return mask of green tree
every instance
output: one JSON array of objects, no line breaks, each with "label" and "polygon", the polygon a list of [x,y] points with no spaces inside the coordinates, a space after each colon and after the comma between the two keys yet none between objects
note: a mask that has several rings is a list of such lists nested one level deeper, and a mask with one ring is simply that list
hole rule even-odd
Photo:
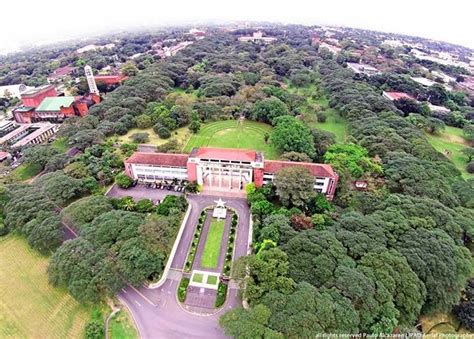
[{"label": "green tree", "polygon": [[124,64],[123,64],[121,68],[121,72],[123,75],[130,76],[135,76],[137,75],[139,71],[138,69],[133,62],[128,62]]},{"label": "green tree", "polygon": [[256,305],[256,306],[248,310],[241,308],[237,308],[226,313],[220,317],[219,322],[220,326],[224,329],[226,335],[231,337],[244,339],[245,338],[266,338],[270,339],[283,338],[281,334],[269,328],[268,323],[271,313],[267,307],[263,305]]},{"label": "green tree", "polygon": [[354,178],[358,178],[365,174],[378,174],[382,173],[382,167],[371,159],[368,155],[368,151],[364,147],[351,143],[347,144],[338,144],[330,146],[324,156],[325,162],[331,164],[337,172],[348,173]]},{"label": "green tree", "polygon": [[138,115],[140,116],[135,117],[135,123],[139,129],[144,129],[149,128],[151,127],[153,123],[151,118],[150,116],[145,114]]},{"label": "green tree", "polygon": [[307,126],[299,120],[290,116],[277,117],[273,120],[275,127],[272,132],[271,141],[280,152],[295,152],[304,153],[311,158],[315,156],[314,141],[311,132]]},{"label": "green tree", "polygon": [[68,176],[61,171],[57,171],[46,174],[37,179],[35,183],[42,193],[43,193],[52,201],[56,204],[63,206],[66,206],[70,201],[83,195],[86,191],[83,185],[83,180],[73,178]]},{"label": "green tree", "polygon": [[45,212],[41,211],[36,217],[36,218],[30,221],[24,226],[23,231],[27,237],[29,245],[43,254],[48,254],[57,249],[61,244],[63,240],[63,233],[61,228],[62,226],[60,217],[51,212]]},{"label": "green tree", "polygon": [[304,153],[294,152],[285,152],[287,153],[283,153],[280,157],[280,160],[290,161],[297,162],[310,162],[312,161],[310,157]]},{"label": "green tree", "polygon": [[281,169],[276,173],[274,182],[276,189],[276,193],[282,203],[286,206],[294,206],[302,208],[305,208],[310,200],[316,196],[313,188],[315,181],[314,177],[311,174],[308,169],[298,166],[294,166]]},{"label": "green tree", "polygon": [[191,122],[189,126],[189,130],[193,133],[198,133],[201,127],[201,122],[197,112],[193,112],[192,115]]},{"label": "green tree", "polygon": [[99,195],[100,196],[91,196],[80,199],[76,201],[64,208],[61,212],[61,216],[66,223],[78,231],[80,229],[86,224],[91,222],[96,217],[113,209],[112,203],[108,197]]},{"label": "green tree", "polygon": [[133,183],[133,179],[131,179],[128,175],[121,173],[115,177],[115,181],[119,187],[124,188],[129,188]]},{"label": "green tree", "polygon": [[149,133],[135,133],[131,135],[131,138],[134,143],[140,144],[147,143],[149,140]]},{"label": "green tree", "polygon": [[30,164],[38,165],[43,169],[49,161],[50,161],[52,157],[58,154],[57,150],[49,145],[32,145],[24,149],[23,153],[22,162]]},{"label": "green tree", "polygon": [[467,141],[472,143],[474,140],[474,124],[466,124],[463,129],[463,135],[464,137]]},{"label": "green tree", "polygon": [[288,115],[289,113],[287,105],[279,99],[275,97],[271,97],[259,101],[256,103],[252,111],[252,119],[260,121],[273,124],[274,118],[281,116]]},{"label": "green tree", "polygon": [[[262,297],[271,291],[278,291],[284,294],[289,294],[293,291],[294,283],[293,279],[288,277],[288,259],[286,254],[279,249],[274,247],[267,250],[260,251],[257,255],[253,255],[239,259],[233,274],[235,278],[239,280],[242,287],[244,288],[243,295],[253,305],[259,303]],[[250,273],[246,274],[247,268]]]},{"label": "green tree", "polygon": [[469,147],[461,150],[462,153],[467,157],[467,161],[468,163],[471,162],[474,157],[474,147]]}]

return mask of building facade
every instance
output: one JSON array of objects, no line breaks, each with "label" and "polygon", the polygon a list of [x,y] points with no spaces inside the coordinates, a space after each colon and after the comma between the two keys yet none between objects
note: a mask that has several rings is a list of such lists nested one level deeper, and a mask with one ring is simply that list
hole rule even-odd
[{"label": "building facade", "polygon": [[49,123],[48,121],[43,123],[29,124],[22,124],[17,128],[0,138],[0,147],[6,147],[17,148],[32,144],[39,144],[47,141],[58,131],[59,125]]},{"label": "building facade", "polygon": [[225,149],[219,148],[193,148],[191,154],[176,154],[135,152],[132,156],[125,160],[125,171],[128,176],[143,183],[157,182],[165,180],[180,180],[195,181],[206,189],[230,192],[242,192],[247,184],[253,183],[258,187],[272,182],[279,171],[284,168],[299,166],[308,169],[315,179],[313,188],[318,192],[325,194],[329,200],[333,199],[339,177],[328,164],[302,163],[286,161],[265,160],[262,153],[251,150]]},{"label": "building facade", "polygon": [[24,123],[45,122],[60,123],[64,121],[67,117],[76,116],[82,117],[88,114],[89,108],[93,105],[100,102],[100,97],[96,94],[90,93],[86,95],[74,97],[72,96],[50,97],[44,98],[40,104],[36,107],[20,106],[13,110],[13,116],[18,123]]}]

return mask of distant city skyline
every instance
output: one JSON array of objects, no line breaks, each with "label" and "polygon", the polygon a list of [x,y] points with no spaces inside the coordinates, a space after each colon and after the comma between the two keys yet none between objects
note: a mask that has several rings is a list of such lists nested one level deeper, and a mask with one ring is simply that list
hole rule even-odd
[{"label": "distant city skyline", "polygon": [[424,1],[402,0],[386,3],[364,0],[355,1],[345,0],[321,3],[298,0],[284,1],[279,0],[265,3],[248,0],[242,0],[236,3],[210,1],[212,0],[168,2],[164,3],[139,0],[133,2],[113,1],[108,0],[102,1],[83,0],[78,4],[56,0],[50,0],[46,2],[8,2],[2,5],[5,14],[0,21],[0,51],[10,51],[26,45],[42,44],[103,34],[112,31],[171,25],[182,25],[200,22],[259,21],[313,25],[336,25],[410,35],[457,44],[474,49],[474,21],[472,17],[474,12],[474,3],[460,0],[444,1]]}]

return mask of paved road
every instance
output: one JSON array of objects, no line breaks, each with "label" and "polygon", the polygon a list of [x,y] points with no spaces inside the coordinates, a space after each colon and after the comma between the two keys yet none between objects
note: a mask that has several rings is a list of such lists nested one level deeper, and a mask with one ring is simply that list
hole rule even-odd
[{"label": "paved road", "polygon": [[[117,297],[129,308],[136,323],[142,338],[224,338],[224,334],[218,323],[218,319],[224,312],[241,304],[237,294],[236,284],[230,284],[229,294],[225,306],[218,313],[206,316],[193,314],[183,309],[176,299],[176,293],[180,278],[180,271],[184,266],[189,246],[190,246],[196,224],[202,209],[213,204],[220,197],[204,196],[189,196],[188,200],[192,207],[183,235],[180,242],[167,279],[161,287],[156,289],[149,289],[144,287],[137,289],[130,287],[123,289]],[[249,223],[250,218],[248,206],[245,199],[223,198],[227,206],[235,209],[239,216],[239,221],[235,247],[235,258],[246,255],[248,247]]]}]

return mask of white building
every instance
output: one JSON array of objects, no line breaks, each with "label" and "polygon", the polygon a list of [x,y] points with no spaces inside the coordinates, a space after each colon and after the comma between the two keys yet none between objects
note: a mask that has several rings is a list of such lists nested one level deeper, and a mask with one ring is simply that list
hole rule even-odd
[{"label": "white building", "polygon": [[34,87],[30,87],[23,84],[16,84],[14,85],[0,86],[0,98],[4,98],[8,97],[21,99],[21,94],[26,91],[33,88]]},{"label": "white building", "polygon": [[238,38],[239,41],[244,42],[254,42],[261,41],[265,43],[270,43],[275,41],[278,39],[275,37],[264,37],[262,32],[260,31],[256,31],[258,32],[254,32],[252,36],[243,36]]},{"label": "white building", "polygon": [[380,73],[379,70],[372,66],[367,64],[347,62],[347,67],[353,71],[357,74],[364,74],[370,76]]},{"label": "white building", "polygon": [[422,85],[422,86],[429,87],[435,84],[436,84],[436,82],[426,78],[422,77],[412,77],[412,80]]}]

